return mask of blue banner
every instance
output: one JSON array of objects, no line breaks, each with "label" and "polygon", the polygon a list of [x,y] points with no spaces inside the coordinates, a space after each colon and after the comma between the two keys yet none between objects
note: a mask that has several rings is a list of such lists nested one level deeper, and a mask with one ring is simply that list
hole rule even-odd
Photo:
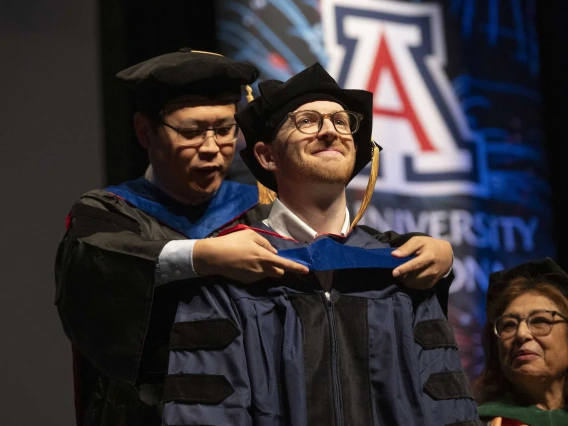
[{"label": "blue banner", "polygon": [[[385,149],[381,154],[379,175],[372,203],[361,223],[382,230],[392,229],[398,232],[420,231],[450,241],[454,249],[455,280],[451,288],[450,318],[457,337],[464,366],[472,378],[478,374],[482,361],[481,337],[488,273],[536,258],[554,255],[550,196],[541,130],[538,49],[534,19],[535,0],[486,1],[458,0],[431,2],[376,0],[218,0],[219,25],[218,34],[222,44],[222,52],[236,59],[251,61],[261,69],[263,78],[285,80],[316,61],[321,62],[342,87],[374,91],[373,137]],[[367,182],[368,172],[362,172],[348,187],[350,207],[356,213]]]}]

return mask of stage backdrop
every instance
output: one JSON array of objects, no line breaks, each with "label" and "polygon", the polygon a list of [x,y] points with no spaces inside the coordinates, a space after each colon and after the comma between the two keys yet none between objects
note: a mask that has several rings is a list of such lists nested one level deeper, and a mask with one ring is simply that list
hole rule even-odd
[{"label": "stage backdrop", "polygon": [[[433,2],[367,0],[218,0],[218,34],[222,52],[236,59],[251,61],[262,70],[262,79],[286,79],[317,61],[321,62],[343,87],[374,91],[373,138],[385,148],[381,155],[380,172],[373,201],[362,222],[380,230],[393,229],[398,232],[420,231],[451,242],[455,252],[454,268],[455,280],[451,288],[450,319],[457,336],[463,363],[472,378],[478,374],[482,361],[480,330],[484,321],[485,294],[489,273],[534,258],[553,255],[551,232],[552,221],[540,120],[541,97],[538,89],[539,61],[534,19],[535,2],[530,0],[488,1],[460,0]],[[355,212],[368,179],[365,171],[349,185],[350,208]]]}]

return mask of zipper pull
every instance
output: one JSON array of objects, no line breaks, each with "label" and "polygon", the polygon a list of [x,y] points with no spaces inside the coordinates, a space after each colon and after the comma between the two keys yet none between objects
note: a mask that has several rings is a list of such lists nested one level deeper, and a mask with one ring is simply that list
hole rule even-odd
[{"label": "zipper pull", "polygon": [[331,304],[331,296],[330,292],[324,292],[325,296],[329,303],[330,302]]}]

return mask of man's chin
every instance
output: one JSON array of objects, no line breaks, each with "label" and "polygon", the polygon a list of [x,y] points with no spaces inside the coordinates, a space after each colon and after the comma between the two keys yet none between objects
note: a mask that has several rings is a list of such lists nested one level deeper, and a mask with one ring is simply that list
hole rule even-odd
[{"label": "man's chin", "polygon": [[189,192],[193,194],[194,196],[199,197],[205,197],[209,196],[213,194],[219,189],[220,183],[219,184],[215,183],[216,184],[202,185],[190,185]]},{"label": "man's chin", "polygon": [[217,189],[220,185],[224,178],[226,174],[217,169],[213,170],[200,172],[201,171],[193,171],[186,176],[186,181],[188,186],[197,190],[204,191],[209,191],[213,188]]},{"label": "man's chin", "polygon": [[349,181],[350,175],[346,175],[341,173],[325,173],[325,171],[319,171],[304,175],[301,179],[305,182],[327,184],[341,184],[345,186]]},{"label": "man's chin", "polygon": [[189,191],[197,196],[205,197],[214,194],[219,188],[223,180],[217,176],[215,179],[197,179],[189,183],[188,187]]},{"label": "man's chin", "polygon": [[352,168],[344,167],[317,167],[313,166],[308,168],[302,175],[308,181],[315,183],[321,183],[336,184],[340,183],[346,185],[349,181],[352,174]]}]

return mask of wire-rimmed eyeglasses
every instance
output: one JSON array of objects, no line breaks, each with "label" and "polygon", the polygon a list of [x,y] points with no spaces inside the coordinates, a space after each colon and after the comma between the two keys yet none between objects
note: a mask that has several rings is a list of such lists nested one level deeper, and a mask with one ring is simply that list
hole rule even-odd
[{"label": "wire-rimmed eyeglasses", "polygon": [[312,110],[301,110],[288,113],[288,117],[291,119],[298,131],[305,134],[317,134],[321,129],[323,125],[323,120],[326,118],[330,119],[334,127],[338,133],[346,135],[356,133],[359,128],[360,122],[363,118],[362,114],[356,112],[344,110],[328,114],[321,114],[320,112]]},{"label": "wire-rimmed eyeglasses", "polygon": [[186,145],[193,146],[198,146],[204,143],[207,138],[208,131],[212,131],[215,142],[219,145],[225,145],[233,143],[237,139],[239,130],[237,124],[230,124],[209,128],[179,128],[171,125],[161,120],[161,124],[175,131],[178,135],[184,139]]},{"label": "wire-rimmed eyeglasses", "polygon": [[[568,318],[556,311],[546,310],[533,311],[527,318],[521,318],[516,315],[505,315],[492,320],[494,327],[494,332],[499,338],[504,339],[510,338],[516,334],[521,322],[526,322],[529,331],[535,336],[545,336],[549,334],[555,324],[562,322],[567,322]],[[562,320],[556,320],[557,315]]]}]

